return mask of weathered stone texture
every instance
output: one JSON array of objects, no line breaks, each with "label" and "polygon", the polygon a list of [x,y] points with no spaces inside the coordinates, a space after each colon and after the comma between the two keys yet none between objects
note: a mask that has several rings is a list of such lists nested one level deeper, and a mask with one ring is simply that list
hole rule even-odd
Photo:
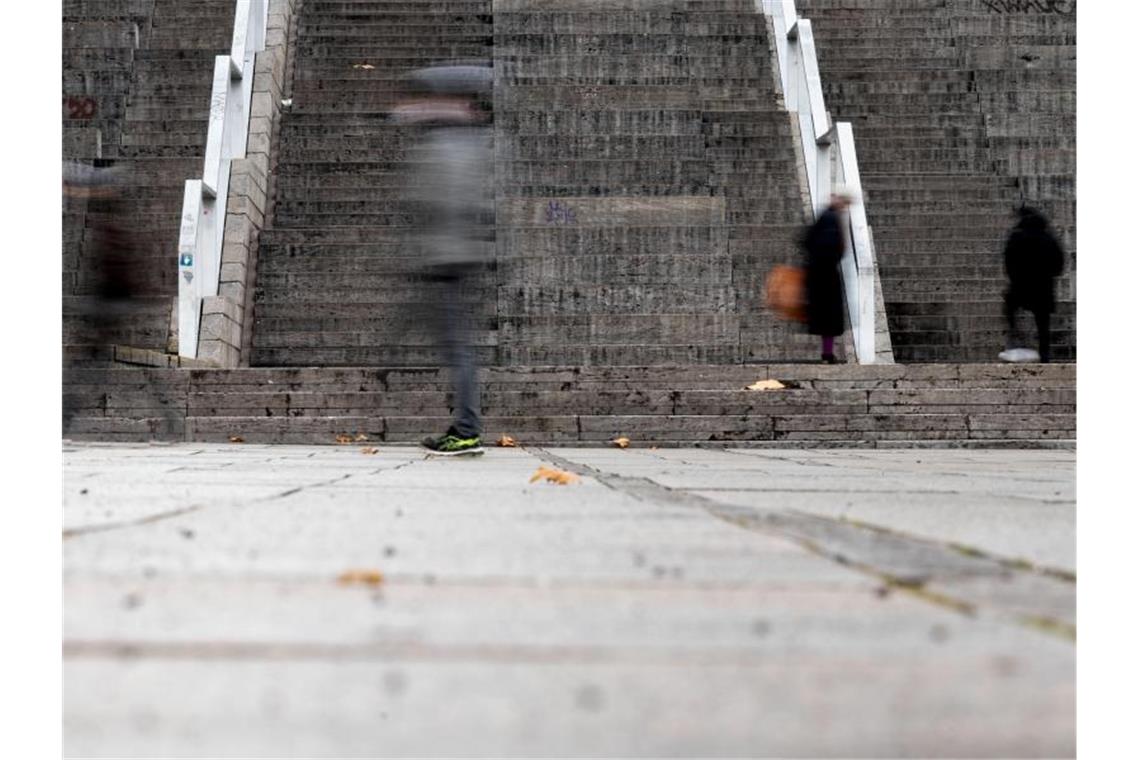
[{"label": "weathered stone texture", "polygon": [[91,300],[100,275],[90,228],[98,220],[82,212],[64,217],[64,291],[65,355],[74,358],[107,358],[106,347],[112,343],[162,351],[168,346],[170,315],[177,289],[176,253],[184,181],[201,175],[214,56],[228,52],[232,36],[234,8],[233,0],[70,0],[63,5],[63,159],[125,167],[130,178],[122,206],[127,217],[123,223],[139,241],[130,265],[134,296],[110,324],[103,308]]},{"label": "weathered stone texture", "polygon": [[[538,3],[457,1],[444,5],[307,2],[301,12],[293,106],[281,133],[273,235],[262,240],[256,299],[255,363],[365,363],[380,355],[410,365],[424,355],[423,333],[396,319],[372,320],[362,309],[372,302],[377,317],[401,301],[421,328],[425,318],[414,306],[426,293],[409,275],[414,262],[401,246],[410,220],[398,184],[414,134],[385,122],[385,112],[399,97],[399,77],[410,68],[461,58],[495,61],[496,217],[495,267],[472,288],[472,296],[491,306],[491,323],[480,322],[476,341],[493,364],[655,364],[810,358],[816,346],[765,313],[758,295],[770,265],[795,257],[795,239],[805,219],[792,128],[778,96],[767,19],[745,0],[707,0],[703,2]],[[323,301],[321,313],[281,313],[301,301]]]},{"label": "weathered stone texture", "polygon": [[[636,446],[746,444],[890,446],[925,442],[943,445],[1071,445],[1076,436],[1075,365],[913,365],[827,366],[796,364],[729,366],[633,367],[492,367],[481,371],[487,440],[507,433],[524,445],[581,442],[600,446],[623,434]],[[411,442],[446,427],[450,382],[445,369],[281,368],[70,370],[65,373],[65,433],[68,437],[127,440],[167,439],[221,441],[237,435],[250,442],[297,443],[335,443],[335,436],[364,434],[378,442]],[[786,387],[776,390],[746,390],[747,385],[774,378]],[[220,324],[232,310],[220,299],[209,318]]]}]

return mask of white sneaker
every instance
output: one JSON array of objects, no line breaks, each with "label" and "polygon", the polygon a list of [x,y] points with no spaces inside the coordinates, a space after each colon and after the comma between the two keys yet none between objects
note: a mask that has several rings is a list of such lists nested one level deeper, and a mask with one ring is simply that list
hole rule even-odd
[{"label": "white sneaker", "polygon": [[1026,348],[1016,348],[1006,350],[1000,353],[998,358],[1002,361],[1017,363],[1033,363],[1040,362],[1040,356],[1037,350]]}]

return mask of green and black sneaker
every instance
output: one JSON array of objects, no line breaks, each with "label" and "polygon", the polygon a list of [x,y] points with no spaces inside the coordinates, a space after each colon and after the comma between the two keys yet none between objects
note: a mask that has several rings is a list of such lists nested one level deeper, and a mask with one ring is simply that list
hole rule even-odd
[{"label": "green and black sneaker", "polygon": [[466,437],[459,435],[455,428],[449,428],[447,432],[441,436],[427,438],[422,441],[421,445],[436,454],[448,456],[473,455],[482,455],[484,451],[480,436]]}]

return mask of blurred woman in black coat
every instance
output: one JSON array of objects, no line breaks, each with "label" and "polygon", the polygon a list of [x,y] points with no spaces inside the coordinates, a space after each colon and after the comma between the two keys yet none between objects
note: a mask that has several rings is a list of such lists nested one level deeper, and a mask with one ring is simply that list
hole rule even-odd
[{"label": "blurred woman in black coat", "polygon": [[821,357],[823,362],[833,364],[838,362],[834,354],[834,338],[844,333],[843,289],[839,266],[845,247],[845,240],[841,225],[842,215],[851,203],[852,197],[849,192],[837,190],[831,197],[829,206],[808,230],[803,241],[806,252],[805,281],[808,333],[821,336]]}]

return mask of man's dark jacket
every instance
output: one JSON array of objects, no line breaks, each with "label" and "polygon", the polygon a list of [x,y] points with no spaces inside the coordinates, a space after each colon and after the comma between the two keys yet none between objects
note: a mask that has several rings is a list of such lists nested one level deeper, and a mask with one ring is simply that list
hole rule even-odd
[{"label": "man's dark jacket", "polygon": [[1054,280],[1063,272],[1064,254],[1058,242],[1049,229],[1047,220],[1035,211],[1027,210],[1021,212],[1021,218],[1009,236],[1004,251],[1005,269],[1010,281],[1009,298],[1013,305],[1035,311],[1051,312],[1055,309]]}]

